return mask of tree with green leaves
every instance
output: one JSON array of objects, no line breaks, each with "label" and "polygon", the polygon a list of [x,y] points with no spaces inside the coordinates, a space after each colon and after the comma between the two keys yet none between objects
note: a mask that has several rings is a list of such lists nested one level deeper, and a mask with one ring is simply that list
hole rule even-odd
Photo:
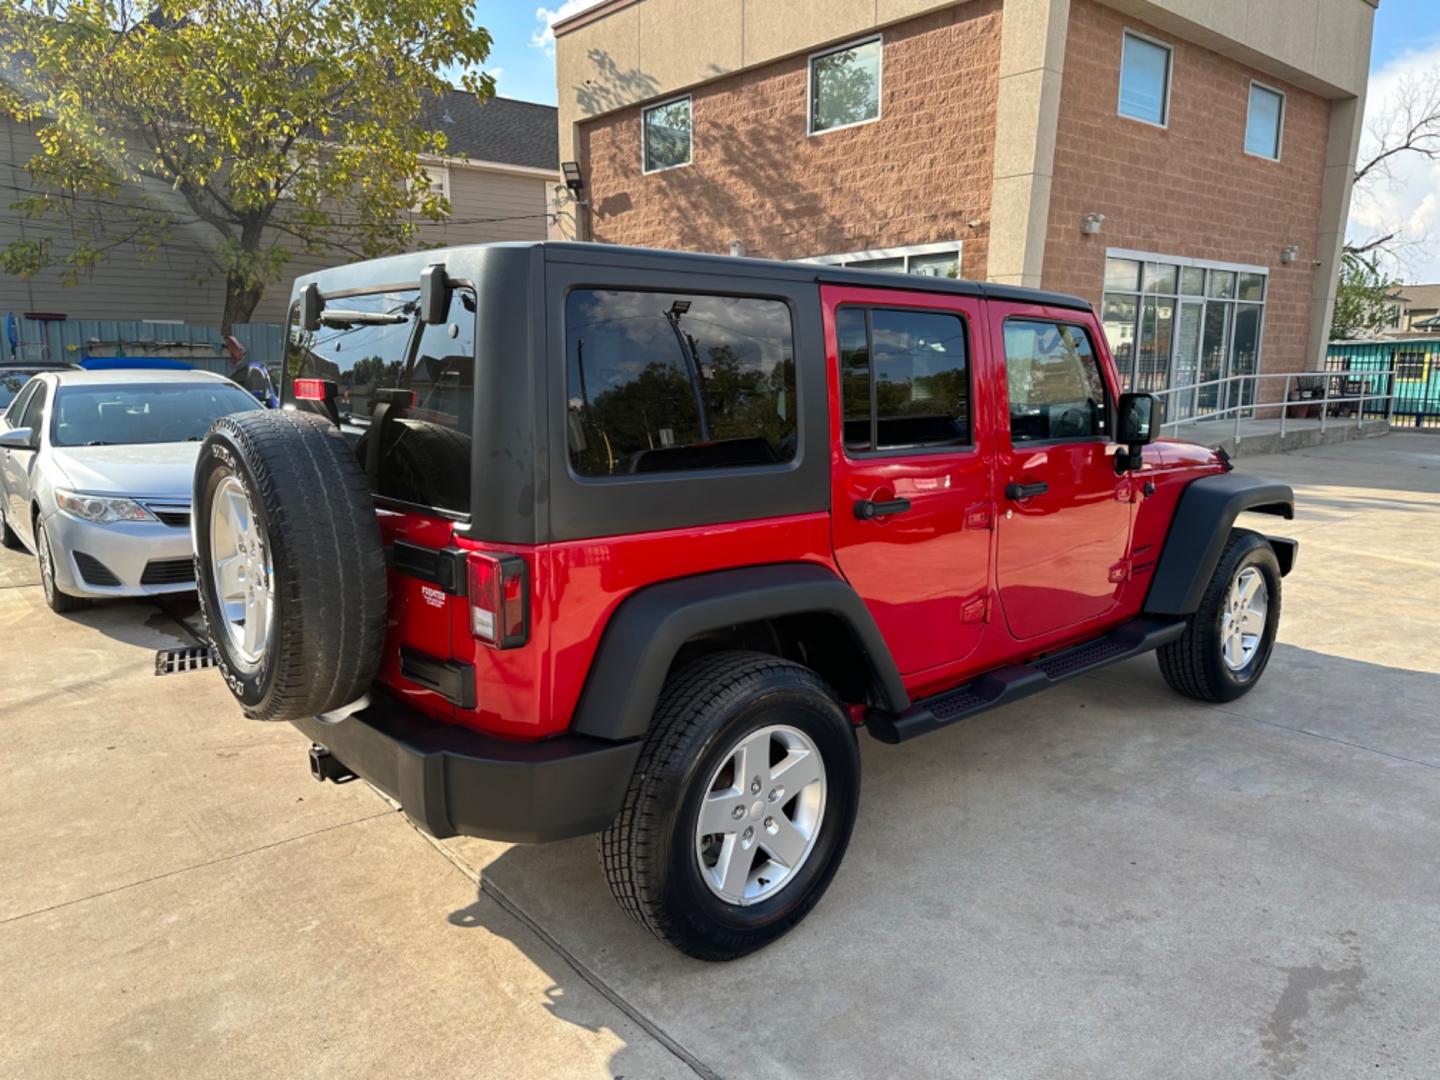
[{"label": "tree with green leaves", "polygon": [[1378,253],[1368,255],[1346,252],[1342,258],[1331,329],[1331,340],[1348,340],[1377,334],[1393,325],[1396,303],[1394,294],[1400,283],[1388,277],[1379,267]]},{"label": "tree with green leaves", "polygon": [[0,251],[0,268],[23,277],[58,264],[71,285],[114,250],[128,245],[154,258],[176,234],[205,236],[206,276],[226,283],[222,331],[249,320],[267,285],[277,280],[295,251],[368,258],[405,249],[416,237],[417,218],[440,219],[448,209],[442,195],[432,189],[420,155],[446,153],[445,134],[427,124],[428,108],[449,86],[437,73],[448,66],[463,70],[462,88],[483,98],[493,94],[493,78],[478,71],[492,44],[488,31],[476,25],[474,0],[167,0],[137,11],[128,0],[0,0],[0,38],[7,60],[0,68],[0,110],[34,126],[42,148],[26,164],[35,192],[13,206],[30,218],[59,218],[69,226],[66,244],[20,239]]}]

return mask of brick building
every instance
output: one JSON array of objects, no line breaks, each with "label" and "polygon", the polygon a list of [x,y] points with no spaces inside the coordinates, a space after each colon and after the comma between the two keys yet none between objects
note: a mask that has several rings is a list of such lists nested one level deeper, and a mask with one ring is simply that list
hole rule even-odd
[{"label": "brick building", "polygon": [[1036,285],[1077,293],[1097,303],[1122,371],[1135,389],[1160,389],[1254,371],[1292,371],[1318,366],[1324,353],[1365,94],[1374,6],[1372,0],[706,0],[605,0],[556,26],[561,160],[579,162],[584,183],[576,228],[588,238],[606,242],[725,252],[737,241],[751,256],[818,261]]}]

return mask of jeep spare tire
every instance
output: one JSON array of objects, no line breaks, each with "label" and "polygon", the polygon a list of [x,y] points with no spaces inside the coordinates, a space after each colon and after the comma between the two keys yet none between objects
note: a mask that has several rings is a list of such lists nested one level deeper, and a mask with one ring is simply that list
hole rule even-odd
[{"label": "jeep spare tire", "polygon": [[288,411],[254,411],[221,418],[211,428],[202,444],[195,472],[192,514],[198,596],[218,667],[248,717],[267,720],[288,720],[338,709],[365,694],[378,670],[386,628],[387,587],[385,562],[376,513],[366,477],[344,435],[322,418]]}]

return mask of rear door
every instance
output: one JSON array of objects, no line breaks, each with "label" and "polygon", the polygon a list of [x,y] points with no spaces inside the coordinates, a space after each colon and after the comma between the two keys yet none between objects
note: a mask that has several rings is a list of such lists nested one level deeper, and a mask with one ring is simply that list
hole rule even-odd
[{"label": "rear door", "polygon": [[[474,668],[457,658],[457,642],[469,657],[464,558],[454,543],[454,527],[469,520],[471,508],[471,434],[474,425],[475,299],[469,288],[455,288],[446,323],[421,324],[415,316],[417,290],[392,290],[327,299],[325,322],[317,331],[304,332],[292,310],[291,347],[282,399],[285,406],[337,419],[370,479],[389,560],[389,629],[380,680],[435,716],[453,718],[455,707],[474,707]],[[340,311],[404,317],[392,322],[345,322]]]},{"label": "rear door", "polygon": [[980,643],[990,608],[989,580],[992,514],[991,457],[985,402],[977,393],[976,364],[984,334],[978,300],[946,295],[827,286],[822,289],[832,409],[832,537],[837,564],[872,612],[902,673],[912,673],[964,658]]},{"label": "rear door", "polygon": [[998,521],[997,582],[1006,622],[1015,639],[1028,640],[1106,617],[1115,606],[1127,572],[1132,490],[1129,474],[1117,475],[1114,463],[1118,446],[1111,437],[1117,387],[1096,343],[1093,324],[1078,312],[995,302],[990,305],[990,330],[996,356],[1005,362],[1004,397],[1008,419],[998,466],[997,495],[1002,509]]}]

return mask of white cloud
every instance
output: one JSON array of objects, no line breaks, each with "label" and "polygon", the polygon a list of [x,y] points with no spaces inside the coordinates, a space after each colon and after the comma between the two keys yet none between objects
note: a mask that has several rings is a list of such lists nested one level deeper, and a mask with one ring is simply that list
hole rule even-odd
[{"label": "white cloud", "polygon": [[554,24],[580,12],[595,6],[604,0],[565,0],[556,8],[539,7],[535,14],[537,26],[532,35],[530,45],[544,50],[548,56],[553,57],[555,52]]},{"label": "white cloud", "polygon": [[[1385,172],[1367,178],[1353,194],[1347,239],[1354,244],[1397,231],[1403,242],[1396,255],[1383,257],[1389,271],[1408,281],[1440,282],[1440,163],[1411,152],[1392,157]],[[1362,162],[1373,156],[1382,131],[1393,122],[1397,102],[1419,84],[1440,88],[1440,41],[1404,53],[1371,74],[1366,107],[1366,130],[1361,142],[1359,157]]]}]

